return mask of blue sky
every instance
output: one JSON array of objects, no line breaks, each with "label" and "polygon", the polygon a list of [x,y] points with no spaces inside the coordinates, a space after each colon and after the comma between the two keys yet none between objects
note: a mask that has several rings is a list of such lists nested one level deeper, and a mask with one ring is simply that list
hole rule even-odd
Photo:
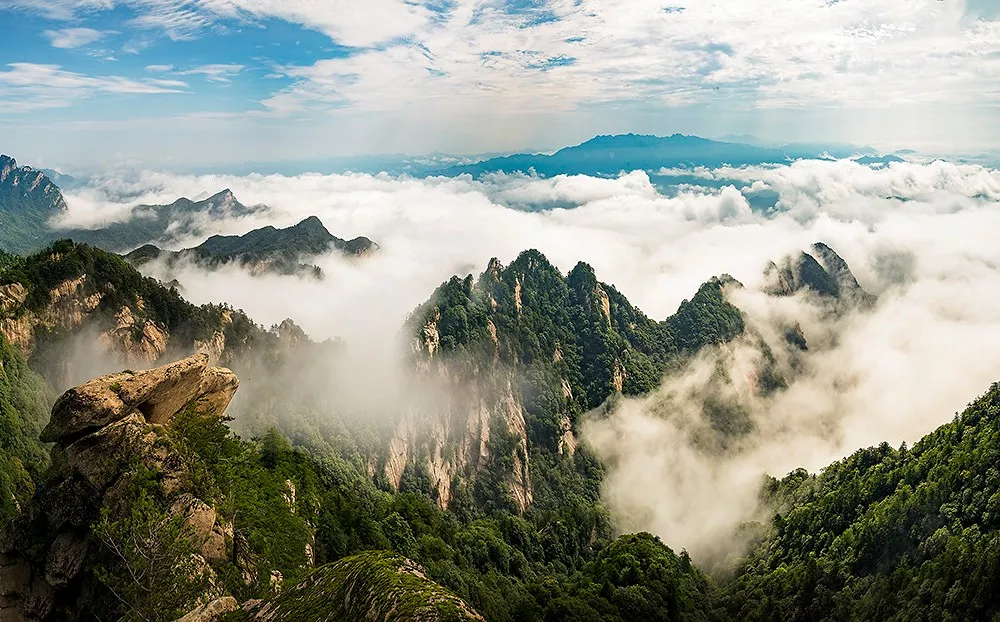
[{"label": "blue sky", "polygon": [[610,132],[752,134],[775,141],[822,140],[953,151],[994,149],[1000,141],[1000,0],[383,0],[0,0],[0,149],[26,161],[55,166],[96,168],[124,163],[174,167],[373,153],[470,153],[554,148]]}]

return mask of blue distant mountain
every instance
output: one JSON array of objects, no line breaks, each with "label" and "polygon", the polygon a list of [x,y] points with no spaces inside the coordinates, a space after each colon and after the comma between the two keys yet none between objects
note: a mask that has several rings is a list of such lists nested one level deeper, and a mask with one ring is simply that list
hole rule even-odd
[{"label": "blue distant mountain", "polygon": [[475,176],[495,172],[534,172],[545,177],[562,174],[615,175],[623,171],[641,170],[654,171],[664,168],[718,167],[725,165],[740,166],[762,164],[776,164],[804,158],[839,158],[875,154],[871,147],[855,147],[847,145],[813,144],[803,143],[778,146],[717,141],[680,134],[663,137],[651,135],[624,134],[598,136],[579,145],[565,148],[550,155],[540,154],[519,154],[489,159],[478,163],[451,167],[440,170],[436,174],[448,175],[469,174]]}]

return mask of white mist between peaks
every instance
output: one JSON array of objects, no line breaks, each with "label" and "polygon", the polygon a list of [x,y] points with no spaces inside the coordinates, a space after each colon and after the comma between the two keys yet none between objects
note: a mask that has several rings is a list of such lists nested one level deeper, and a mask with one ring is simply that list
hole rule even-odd
[{"label": "white mist between peaks", "polygon": [[[734,344],[725,356],[739,402],[757,425],[723,454],[698,444],[704,371],[718,353],[707,352],[651,396],[623,400],[608,418],[587,420],[580,432],[608,465],[604,496],[622,531],[648,530],[704,559],[731,551],[733,529],[741,522],[761,518],[755,499],[762,473],[780,476],[801,465],[815,470],[866,445],[915,441],[938,426],[1000,378],[1000,249],[994,232],[1000,231],[1000,172],[982,167],[939,162],[871,168],[848,161],[801,161],[789,165],[715,170],[699,174],[730,181],[720,189],[689,187],[669,198],[658,191],[644,172],[632,172],[610,180],[575,175],[544,179],[519,175],[417,179],[381,175],[225,176],[179,176],[147,172],[128,180],[107,179],[68,197],[70,222],[79,226],[113,216],[124,220],[137,203],[170,203],[179,196],[210,195],[228,186],[243,204],[270,206],[247,216],[201,222],[195,234],[168,240],[171,248],[193,247],[212,234],[240,234],[269,224],[283,228],[314,214],[338,238],[365,235],[381,245],[377,254],[358,260],[331,254],[314,260],[325,272],[324,280],[284,276],[253,276],[233,266],[210,272],[189,266],[179,276],[185,296],[196,303],[227,301],[266,326],[290,317],[317,340],[336,336],[367,349],[371,360],[396,356],[402,321],[451,275],[479,274],[494,255],[507,264],[526,248],[537,248],[564,272],[583,260],[652,318],[665,319],[709,277],[728,272],[748,288],[733,295],[753,326],[766,327],[776,315],[799,321],[810,348],[788,389],[763,398],[741,387],[741,367],[758,355],[750,344]],[[804,295],[778,300],[757,294],[766,262],[807,248],[815,241],[823,241],[844,257],[864,288],[880,297],[875,310],[829,320]],[[768,214],[752,211],[740,189],[777,192],[777,209]],[[529,211],[556,204],[576,207]]]}]

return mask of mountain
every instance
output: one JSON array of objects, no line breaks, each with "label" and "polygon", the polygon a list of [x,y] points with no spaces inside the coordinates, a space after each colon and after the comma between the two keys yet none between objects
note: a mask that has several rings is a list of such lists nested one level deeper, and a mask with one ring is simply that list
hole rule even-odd
[{"label": "mountain", "polygon": [[867,156],[877,154],[876,148],[868,145],[863,146],[836,142],[797,142],[785,143],[763,140],[748,134],[728,134],[714,139],[721,142],[732,143],[738,143],[763,147],[776,148],[786,152],[791,158],[802,157],[816,157],[825,156],[840,159],[853,157],[860,154]]},{"label": "mountain", "polygon": [[182,260],[189,260],[206,267],[215,267],[225,263],[236,262],[255,273],[270,272],[289,274],[309,272],[321,277],[320,268],[300,263],[302,259],[324,254],[335,249],[347,256],[363,256],[376,250],[379,246],[364,236],[345,241],[331,234],[317,217],[312,216],[289,228],[279,229],[269,226],[255,230],[241,236],[212,236],[199,246],[177,252],[165,251],[153,245],[145,245],[125,255],[126,259],[134,265],[139,266],[151,260],[164,258],[170,266]]},{"label": "mountain", "polygon": [[0,249],[16,253],[34,250],[47,242],[47,224],[50,219],[65,211],[66,205],[59,188],[42,172],[27,166],[19,167],[14,159],[5,155],[0,155]]},{"label": "mountain", "polygon": [[50,239],[62,238],[84,243],[114,252],[127,252],[154,240],[169,239],[172,235],[195,234],[214,219],[246,216],[262,209],[261,207],[248,207],[240,203],[228,188],[206,199],[195,201],[182,197],[167,205],[139,205],[132,210],[129,220],[110,224],[100,229],[65,229],[53,231]]},{"label": "mountain", "polygon": [[835,303],[838,307],[845,308],[871,307],[875,302],[875,297],[863,289],[850,269],[846,261],[828,246],[822,243],[817,243],[812,246],[812,253],[801,252],[796,256],[785,257],[777,264],[771,262],[765,269],[765,293],[777,296],[788,296],[806,290]]},{"label": "mountain", "polygon": [[[744,525],[734,539],[750,544],[736,564],[711,578],[690,557],[649,534],[616,535],[601,492],[604,465],[574,434],[580,416],[603,417],[620,394],[643,394],[700,354],[724,354],[739,342],[776,349],[796,344],[764,343],[733,301],[740,285],[726,276],[709,279],[667,319],[648,318],[583,262],[564,275],[538,251],[525,251],[506,267],[494,259],[478,277],[450,278],[412,313],[404,328],[413,373],[399,412],[380,412],[379,425],[358,426],[322,404],[300,399],[308,382],[336,383],[336,344],[314,344],[291,324],[264,331],[238,310],[194,306],[109,252],[62,241],[28,258],[4,257],[0,265],[0,523],[0,620],[175,619],[315,619],[323,614],[382,620],[389,602],[396,619],[576,620],[993,619],[1000,611],[994,587],[1000,579],[1000,479],[995,472],[1000,424],[1000,384],[913,447],[864,449],[819,471],[765,479],[759,495],[771,520]],[[773,295],[796,295],[839,312],[869,299],[843,259],[825,244],[773,264],[786,285]],[[73,362],[87,373],[54,403],[36,372],[59,366],[82,343],[106,346],[121,358],[102,364],[91,348]],[[705,414],[722,437],[746,434],[739,412],[705,405]],[[766,360],[749,376],[759,391],[779,391],[794,379]],[[305,405],[316,427],[280,430]],[[249,423],[260,427],[241,438],[228,428]],[[95,379],[100,364],[118,365]],[[217,359],[243,372],[215,367]]]},{"label": "mountain", "polygon": [[1000,432],[1000,384],[996,384],[960,414],[910,447],[891,448],[887,443],[859,451],[813,475],[800,469],[779,480],[771,479],[763,491],[774,510],[773,519],[732,582],[725,586],[726,608],[735,619],[927,619],[994,620],[1000,610],[1000,600],[994,587],[1000,579],[1000,479],[995,468],[1000,456],[995,440]]},{"label": "mountain", "polygon": [[889,154],[887,155],[867,155],[853,159],[859,164],[869,166],[888,166],[894,163],[904,163],[906,160],[896,155]]},{"label": "mountain", "polygon": [[144,276],[122,258],[102,250],[62,240],[28,257],[7,256],[0,264],[0,335],[30,361],[33,369],[40,372],[53,387],[61,389],[101,371],[110,371],[121,366],[145,366],[195,351],[209,353],[214,360],[228,361],[248,351],[278,347],[277,336],[257,326],[243,313],[223,305],[195,306],[183,299],[176,290]]},{"label": "mountain", "polygon": [[[430,299],[413,312],[403,332],[412,336],[413,361],[421,386],[433,387],[429,404],[404,413],[390,441],[383,472],[392,489],[405,490],[415,478],[442,507],[477,512],[476,508],[493,507],[520,514],[532,509],[558,512],[561,504],[558,489],[571,485],[596,502],[599,492],[584,474],[592,458],[577,443],[574,431],[582,415],[617,394],[638,395],[657,387],[664,371],[704,347],[729,341],[745,333],[743,313],[726,300],[726,290],[740,285],[727,276],[709,281],[669,319],[654,321],[630,304],[614,287],[598,281],[591,267],[582,262],[564,276],[538,250],[529,250],[506,267],[494,258],[478,279],[454,277],[440,286]],[[582,531],[598,528],[602,518],[593,514],[576,526]],[[563,479],[555,482],[550,476],[558,471]]]},{"label": "mountain", "polygon": [[737,166],[776,163],[803,158],[846,157],[857,155],[858,151],[840,149],[831,154],[827,145],[800,145],[768,146],[735,142],[719,142],[698,137],[676,134],[667,137],[627,134],[598,136],[578,145],[562,149],[551,155],[533,154],[521,154],[496,158],[474,164],[449,168],[442,172],[447,175],[469,174],[474,176],[501,171],[509,173],[533,171],[542,176],[565,174],[579,174],[605,176],[633,170],[656,171],[663,168],[719,167],[725,165]]}]

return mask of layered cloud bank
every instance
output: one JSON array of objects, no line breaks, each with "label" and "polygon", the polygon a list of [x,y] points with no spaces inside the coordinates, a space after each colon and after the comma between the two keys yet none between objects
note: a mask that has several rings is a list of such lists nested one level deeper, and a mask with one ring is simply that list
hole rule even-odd
[{"label": "layered cloud bank", "polygon": [[[493,255],[507,263],[525,248],[538,248],[564,271],[583,259],[651,317],[665,318],[708,277],[727,272],[748,286],[735,300],[762,333],[776,316],[799,322],[811,349],[797,364],[790,388],[762,398],[748,389],[743,368],[761,354],[749,342],[703,356],[649,397],[622,401],[608,417],[591,417],[582,434],[607,463],[606,498],[622,530],[654,530],[673,546],[712,556],[739,522],[756,518],[756,491],[763,472],[779,476],[800,465],[814,469],[868,444],[913,442],[953,415],[1000,375],[1000,244],[1000,173],[991,169],[938,162],[872,168],[847,161],[803,161],[788,165],[698,172],[704,179],[727,181],[721,189],[694,185],[662,190],[640,171],[607,180],[580,176],[545,179],[515,175],[417,179],[373,175],[193,177],[146,173],[127,179],[104,179],[69,196],[68,224],[92,226],[132,217],[131,208],[138,203],[165,203],[200,190],[206,197],[228,186],[243,203],[270,206],[243,217],[201,222],[195,231],[172,230],[167,247],[194,246],[213,233],[242,233],[264,225],[287,226],[314,214],[338,237],[369,236],[382,250],[360,262],[333,255],[316,260],[326,275],[325,281],[274,276],[253,277],[233,267],[209,273],[192,268],[179,279],[194,302],[227,301],[268,326],[290,316],[315,338],[340,337],[370,350],[373,360],[389,355],[405,315],[451,274],[479,273]],[[804,249],[817,240],[829,244],[846,259],[865,288],[880,296],[875,309],[830,318],[805,296],[776,300],[757,293],[766,261]],[[747,411],[757,427],[722,450],[704,442],[706,425],[701,415],[707,381],[719,358],[734,380],[725,397]],[[775,192],[775,208],[752,210],[747,195]]]}]

